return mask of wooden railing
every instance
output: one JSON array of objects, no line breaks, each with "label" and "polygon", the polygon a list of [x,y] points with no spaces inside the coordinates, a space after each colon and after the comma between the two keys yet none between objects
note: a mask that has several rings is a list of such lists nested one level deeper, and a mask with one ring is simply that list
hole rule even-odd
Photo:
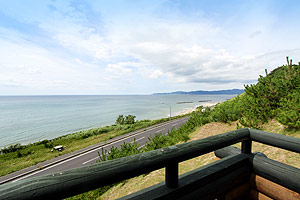
[{"label": "wooden railing", "polygon": [[[281,148],[300,153],[300,139],[246,128],[202,139],[172,146],[118,159],[102,162],[86,167],[63,171],[58,173],[31,178],[11,183],[0,185],[0,199],[59,199],[68,197],[98,188],[107,185],[150,172],[161,168],[165,168],[165,182],[123,198],[126,199],[146,199],[173,198],[178,199],[184,194],[185,198],[189,195],[196,195],[201,194],[204,199],[205,195],[210,197],[222,194],[243,180],[247,179],[253,171],[258,174],[290,189],[300,193],[300,170],[296,168],[271,160],[259,154],[251,154],[252,140]],[[225,158],[178,177],[178,163],[216,150],[217,156]],[[242,150],[234,149],[228,146],[242,141]]]}]

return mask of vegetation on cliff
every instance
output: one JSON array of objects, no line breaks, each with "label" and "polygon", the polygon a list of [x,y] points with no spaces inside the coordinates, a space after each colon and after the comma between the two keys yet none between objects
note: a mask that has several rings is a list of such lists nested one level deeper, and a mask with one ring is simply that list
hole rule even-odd
[{"label": "vegetation on cliff", "polygon": [[[169,146],[184,141],[189,141],[191,133],[195,131],[196,128],[211,122],[221,122],[231,124],[234,120],[237,128],[246,127],[259,129],[263,129],[263,125],[274,119],[275,119],[288,128],[297,130],[300,129],[300,63],[297,65],[293,65],[291,60],[287,58],[288,64],[277,68],[270,73],[266,72],[266,76],[259,76],[257,84],[249,85],[245,85],[245,93],[242,94],[232,99],[217,105],[214,109],[199,107],[197,111],[193,112],[188,122],[176,130],[172,130],[168,135],[157,135],[149,139],[149,141],[142,150],[136,143],[132,144],[125,144],[119,149],[114,148],[109,152],[102,152],[102,155],[99,155],[100,160],[109,160]],[[92,197],[96,198],[110,188],[108,187],[99,189],[73,197],[74,199],[88,197]],[[127,182],[123,181],[122,185]]]},{"label": "vegetation on cliff", "polygon": [[291,60],[287,58],[288,64],[277,68],[268,74],[266,69],[266,76],[260,76],[258,79],[258,83],[254,85],[246,85],[244,94],[232,100],[219,105],[216,108],[212,114],[215,121],[219,121],[226,122],[238,120],[242,126],[260,129],[261,125],[266,123],[272,119],[276,119],[281,123],[291,129],[300,129],[300,65],[293,65]]}]

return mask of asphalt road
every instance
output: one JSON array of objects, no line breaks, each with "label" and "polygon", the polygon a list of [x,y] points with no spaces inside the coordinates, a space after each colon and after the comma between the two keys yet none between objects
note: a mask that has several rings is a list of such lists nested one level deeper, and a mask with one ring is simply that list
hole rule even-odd
[{"label": "asphalt road", "polygon": [[[95,147],[85,150],[87,151],[80,151],[69,153],[74,155],[63,158],[65,159],[56,158],[50,161],[39,170],[34,166],[20,171],[19,172],[15,172],[9,175],[0,177],[0,183],[4,183],[9,181],[14,182],[22,179],[48,174],[50,174],[68,169],[77,168],[94,164],[99,159],[98,152],[101,153],[102,149],[108,151],[109,151],[112,146],[119,148],[122,144],[127,143],[133,143],[134,139],[139,145],[141,149],[148,140],[149,137],[159,134],[168,134],[170,123],[166,122],[161,124],[153,126],[124,135],[114,140],[107,144],[103,143],[99,143],[98,146],[92,145]],[[181,119],[172,120],[171,123],[172,128],[176,129],[188,120],[189,116]]]}]

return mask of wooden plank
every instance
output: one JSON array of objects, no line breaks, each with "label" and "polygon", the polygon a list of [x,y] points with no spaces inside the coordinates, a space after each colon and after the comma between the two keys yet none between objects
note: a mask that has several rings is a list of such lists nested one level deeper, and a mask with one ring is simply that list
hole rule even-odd
[{"label": "wooden plank", "polygon": [[237,155],[233,155],[217,161],[184,174],[180,176],[178,189],[171,189],[165,186],[163,182],[153,186],[121,198],[123,200],[131,199],[132,200],[136,199],[137,200],[141,199],[145,200],[156,199],[188,199],[190,198],[195,199],[197,197],[201,196],[201,200],[215,195],[219,195],[224,193],[228,190],[244,182],[249,180],[251,172],[250,168],[247,166],[248,158],[242,154]]},{"label": "wooden plank", "polygon": [[170,188],[177,188],[178,186],[178,163],[169,163],[165,168],[165,178],[166,186]]},{"label": "wooden plank", "polygon": [[267,158],[263,156],[257,155],[255,155],[252,160],[253,169],[254,173],[280,185],[299,193],[300,191],[300,169],[281,163]]},{"label": "wooden plank", "polygon": [[176,145],[136,155],[99,163],[89,166],[76,169],[68,170],[53,174],[30,178],[11,183],[0,185],[0,199],[52,199],[65,198],[110,184],[162,168],[168,165],[168,163],[179,162],[201,155],[232,144],[246,140],[249,136],[249,129],[240,129],[238,130],[186,143]]},{"label": "wooden plank", "polygon": [[273,199],[265,195],[264,194],[257,191],[253,189],[250,191],[250,199],[253,200],[273,200]]},{"label": "wooden plank", "polygon": [[252,148],[252,143],[251,139],[248,139],[244,141],[243,140],[241,148],[241,152],[247,154],[251,154]]},{"label": "wooden plank", "polygon": [[219,158],[224,158],[231,155],[236,155],[241,153],[241,149],[231,146],[227,146],[227,147],[222,148],[215,151],[214,152],[215,156]]},{"label": "wooden plank", "polygon": [[288,189],[280,185],[266,179],[260,176],[253,174],[252,173],[250,180],[251,187],[252,187],[258,191],[274,199],[279,200],[300,200],[300,194],[291,190]]},{"label": "wooden plank", "polygon": [[277,134],[267,132],[259,130],[252,129],[248,129],[250,130],[250,138],[254,141],[255,141],[273,146],[288,150],[295,152],[300,153],[300,138],[296,138],[288,136]]},{"label": "wooden plank", "polygon": [[224,197],[225,200],[237,200],[244,199],[244,198],[249,196],[250,194],[251,189],[249,181],[248,181],[244,183],[240,185],[239,185],[226,193]]}]

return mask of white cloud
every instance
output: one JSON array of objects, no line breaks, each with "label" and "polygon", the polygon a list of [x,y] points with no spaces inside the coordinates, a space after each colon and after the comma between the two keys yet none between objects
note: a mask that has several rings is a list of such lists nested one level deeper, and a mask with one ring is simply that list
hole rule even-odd
[{"label": "white cloud", "polygon": [[112,64],[108,64],[106,68],[105,67],[105,71],[116,75],[124,75],[129,73],[132,72],[133,69],[141,65],[139,64],[141,63],[133,62],[117,62],[119,63]]},{"label": "white cloud", "polygon": [[[270,71],[276,67],[285,63],[285,56],[289,56],[298,62],[300,58],[298,33],[299,28],[292,32],[290,27],[279,29],[282,24],[278,23],[278,18],[262,10],[257,17],[255,10],[251,12],[251,15],[239,14],[229,19],[224,19],[221,23],[204,17],[200,15],[192,19],[181,17],[168,18],[160,14],[156,15],[142,16],[143,20],[134,15],[129,17],[136,20],[122,20],[116,17],[90,20],[90,15],[93,10],[85,7],[75,6],[70,3],[57,1],[51,4],[52,11],[47,11],[47,6],[42,7],[45,12],[38,13],[39,19],[31,16],[25,19],[22,14],[18,17],[19,23],[28,23],[42,32],[42,39],[47,40],[48,44],[42,44],[35,36],[31,37],[13,29],[0,28],[0,45],[5,48],[0,48],[0,85],[25,87],[42,90],[52,88],[63,91],[90,93],[102,93],[113,88],[118,92],[125,84],[135,92],[135,87],[146,92],[155,89],[161,89],[157,85],[177,90],[242,88],[244,83],[253,83],[266,68]],[[137,85],[135,81],[140,81]]]},{"label": "white cloud", "polygon": [[163,77],[163,72],[162,72],[159,70],[154,70],[152,74],[151,73],[149,77],[153,79],[156,79],[161,77],[162,75]]},{"label": "white cloud", "polygon": [[[155,21],[154,23],[140,24],[135,24],[135,29],[123,27],[115,30],[110,34],[110,39],[114,41],[115,45],[119,47],[129,55],[141,61],[148,68],[142,68],[145,74],[151,74],[147,77],[158,78],[163,75],[168,78],[169,83],[175,86],[188,88],[188,84],[196,89],[214,88],[216,89],[237,88],[243,88],[244,83],[254,83],[257,79],[259,74],[263,74],[265,68],[274,68],[283,64],[287,54],[297,59],[297,53],[299,49],[279,51],[276,50],[270,51],[263,50],[253,51],[257,54],[250,54],[243,50],[233,53],[238,46],[238,42],[233,44],[234,48],[227,46],[228,42],[227,38],[229,33],[216,26],[212,23],[204,22],[194,23],[184,22],[184,24],[174,21],[169,22]],[[255,31],[250,34],[250,39],[256,38],[262,35],[262,31]],[[245,38],[249,38],[249,34],[242,31]],[[246,48],[244,43],[240,48]],[[255,48],[252,44],[250,48]],[[259,41],[266,38],[262,37]],[[246,42],[250,44],[251,40]],[[216,42],[212,41],[216,38]]]}]

